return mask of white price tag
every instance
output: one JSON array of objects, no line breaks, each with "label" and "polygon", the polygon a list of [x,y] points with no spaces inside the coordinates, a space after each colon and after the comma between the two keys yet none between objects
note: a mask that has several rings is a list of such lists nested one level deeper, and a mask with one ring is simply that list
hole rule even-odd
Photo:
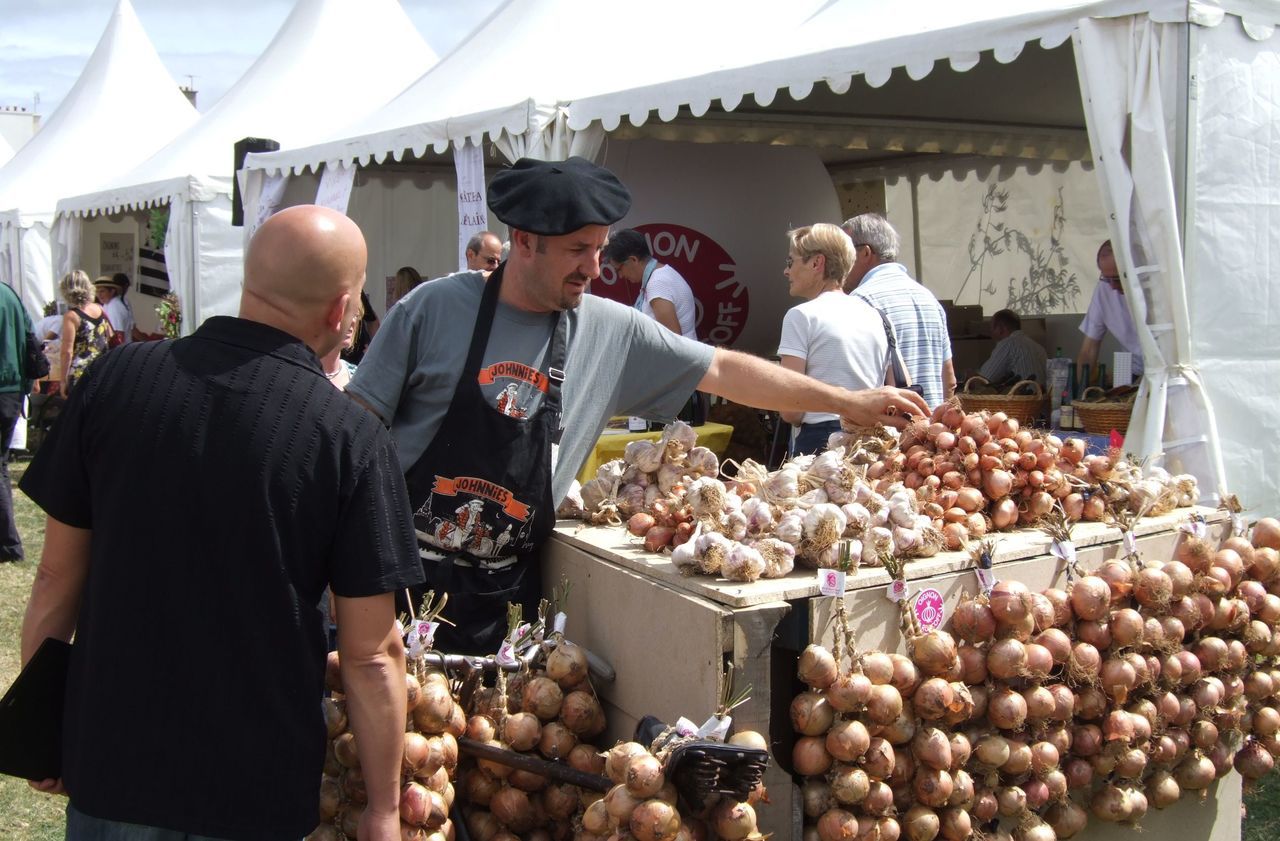
[{"label": "white price tag", "polygon": [[563,635],[564,633],[567,621],[567,615],[562,611],[556,614],[553,621],[553,626],[554,632]]},{"label": "white price tag", "polygon": [[514,646],[510,640],[504,640],[497,654],[496,658],[499,665],[515,667],[519,662],[515,655]]},{"label": "white price tag", "polygon": [[988,568],[978,567],[975,571],[981,588],[984,593],[990,593],[997,582],[993,569]]},{"label": "white price tag", "polygon": [[1233,535],[1243,537],[1247,534],[1248,528],[1247,522],[1243,515],[1236,513],[1231,515],[1232,531]]},{"label": "white price tag", "polygon": [[678,734],[683,737],[695,736],[698,732],[698,726],[685,717],[681,716],[676,722],[675,727]]},{"label": "white price tag", "polygon": [[840,596],[844,594],[846,577],[844,572],[830,569],[819,569],[817,573],[819,590],[824,596]]},{"label": "white price tag", "polygon": [[732,717],[727,715],[722,718],[713,715],[698,729],[696,735],[713,741],[723,741],[727,735],[732,721]]},{"label": "white price tag", "polygon": [[1138,555],[1137,536],[1131,531],[1127,531],[1123,535],[1122,542],[1126,555]]},{"label": "white price tag", "polygon": [[1076,563],[1076,549],[1073,542],[1069,541],[1053,541],[1050,548],[1051,554],[1066,562],[1068,566],[1074,566]]},{"label": "white price tag", "polygon": [[887,597],[890,601],[899,602],[906,598],[907,594],[907,586],[904,580],[895,580],[887,587]]},{"label": "white price tag", "polygon": [[1189,521],[1182,524],[1179,529],[1200,539],[1204,539],[1207,534],[1206,524],[1202,516],[1194,514],[1190,516]]}]

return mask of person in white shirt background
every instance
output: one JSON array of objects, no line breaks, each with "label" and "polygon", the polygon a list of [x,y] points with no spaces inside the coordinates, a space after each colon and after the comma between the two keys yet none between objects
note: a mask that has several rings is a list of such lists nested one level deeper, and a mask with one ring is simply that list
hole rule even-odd
[{"label": "person in white shirt background", "polygon": [[626,229],[612,234],[602,253],[602,259],[611,264],[616,276],[632,287],[640,286],[635,307],[673,332],[696,340],[697,305],[689,283],[672,267],[659,262],[653,257],[643,234],[633,229]]},{"label": "person in white shirt background", "polygon": [[1101,343],[1108,333],[1112,334],[1124,350],[1132,354],[1132,370],[1134,377],[1140,376],[1143,370],[1143,357],[1135,326],[1124,293],[1111,242],[1107,240],[1101,245],[1097,254],[1097,263],[1100,274],[1099,280],[1085,316],[1078,328],[1085,336],[1076,360],[1077,366],[1088,365],[1095,371]]},{"label": "person in white shirt background", "polygon": [[111,276],[99,276],[95,282],[95,296],[98,303],[102,306],[113,329],[121,338],[115,340],[114,344],[124,344],[135,340],[135,322],[131,307],[125,297],[130,284],[128,276],[123,273],[117,273]]},{"label": "person in white shirt background", "polygon": [[[792,296],[807,299],[785,313],[778,352],[782,366],[830,384],[856,390],[885,385],[889,362],[889,342],[884,320],[870,304],[843,291],[842,282],[856,259],[853,245],[841,228],[833,224],[819,223],[788,231],[789,250],[784,273]],[[790,447],[793,455],[825,451],[829,436],[841,428],[839,417],[833,414],[783,410],[779,415],[783,421],[799,428]]]},{"label": "person in white shirt background", "polygon": [[[672,332],[696,341],[697,303],[691,287],[676,269],[655,259],[644,235],[636,229],[624,229],[611,234],[601,253],[601,260],[610,264],[617,278],[631,287],[639,287],[634,307]],[[677,417],[696,426],[705,423],[709,407],[709,397],[696,391]]]}]

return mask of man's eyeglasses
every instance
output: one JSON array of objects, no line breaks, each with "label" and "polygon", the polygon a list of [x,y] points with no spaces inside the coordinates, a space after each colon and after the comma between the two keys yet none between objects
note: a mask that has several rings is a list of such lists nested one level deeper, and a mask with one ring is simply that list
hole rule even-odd
[{"label": "man's eyeglasses", "polygon": [[1100,281],[1106,282],[1114,286],[1119,286],[1121,283],[1121,278],[1118,276],[1114,276],[1100,275],[1099,277]]}]

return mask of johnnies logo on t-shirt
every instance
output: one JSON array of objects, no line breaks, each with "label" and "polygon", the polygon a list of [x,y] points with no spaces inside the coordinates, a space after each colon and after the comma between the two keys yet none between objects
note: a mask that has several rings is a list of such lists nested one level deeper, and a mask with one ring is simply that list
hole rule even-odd
[{"label": "johnnies logo on t-shirt", "polygon": [[489,386],[500,385],[499,380],[511,380],[498,393],[495,400],[495,408],[503,414],[517,418],[527,418],[533,405],[548,388],[548,377],[535,368],[516,361],[505,361],[494,363],[481,369],[478,374],[478,381],[481,386]]}]

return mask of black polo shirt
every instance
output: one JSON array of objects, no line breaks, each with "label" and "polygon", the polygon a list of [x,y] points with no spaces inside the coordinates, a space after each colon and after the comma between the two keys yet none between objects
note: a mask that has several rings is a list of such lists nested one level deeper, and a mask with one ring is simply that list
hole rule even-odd
[{"label": "black polo shirt", "polygon": [[327,583],[340,596],[357,597],[396,591],[423,581],[402,473],[389,436],[379,420],[328,383],[313,352],[294,337],[260,323],[223,317],[210,319],[189,339],[126,345],[101,357],[80,380],[66,408],[20,485],[49,515],[74,527],[92,529],[91,560],[73,648],[64,736],[64,780],[76,809],[93,816],[229,839],[300,838],[316,827],[325,738],[320,710],[326,638],[317,604]]}]

